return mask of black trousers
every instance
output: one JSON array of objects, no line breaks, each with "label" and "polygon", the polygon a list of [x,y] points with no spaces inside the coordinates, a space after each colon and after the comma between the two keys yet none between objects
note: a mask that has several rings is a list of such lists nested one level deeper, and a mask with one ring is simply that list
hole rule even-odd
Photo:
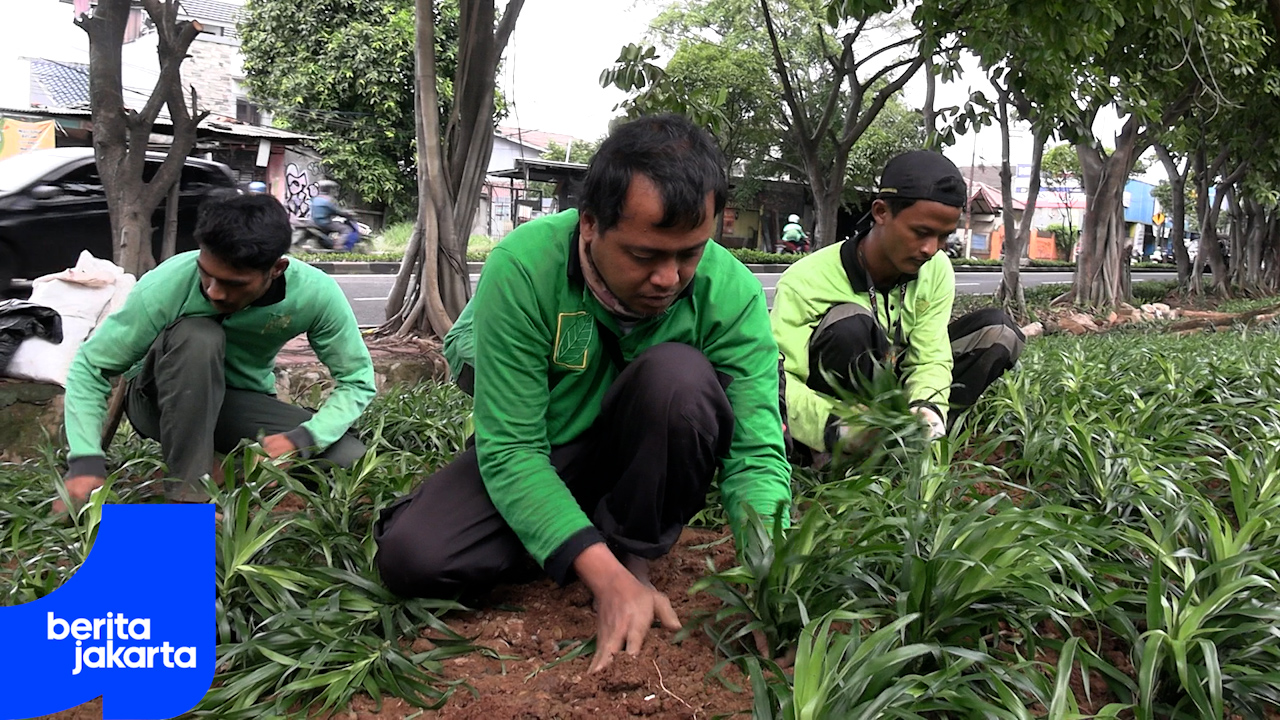
[{"label": "black trousers", "polygon": [[[312,417],[312,411],[280,401],[271,395],[226,387],[224,366],[226,337],[222,326],[211,318],[181,318],[163,331],[148,350],[141,372],[128,383],[126,391],[126,415],[140,435],[159,441],[170,475],[180,481],[165,481],[166,498],[178,502],[206,502],[208,497],[199,483],[202,477],[210,472],[215,453],[230,453],[242,439],[287,432]],[[350,432],[316,457],[348,468],[364,454],[364,445]]]},{"label": "black trousers", "polygon": [[[588,431],[572,442],[552,448],[549,462],[612,550],[652,559],[668,553],[690,518],[705,506],[706,493],[722,458],[727,455],[734,428],[734,415],[725,391],[728,383],[697,349],[681,344],[668,343],[652,347],[634,359],[607,390],[597,419]],[[398,595],[420,597],[446,597],[482,594],[497,583],[530,580],[527,571],[532,565],[529,553],[492,503],[482,479],[474,447],[469,449],[448,465],[424,480],[417,488],[382,511],[375,526],[376,564],[386,586]],[[571,565],[576,554],[563,548],[548,558],[544,570],[563,585],[572,579]]]},{"label": "black trousers", "polygon": [[[964,315],[947,326],[954,363],[949,405],[957,412],[973,405],[984,391],[1002,374],[1015,365],[1025,345],[1025,337],[1015,322],[1000,308],[987,308]],[[828,376],[844,389],[853,389],[856,376],[870,377],[875,363],[884,361],[889,355],[889,340],[869,310],[860,305],[849,303],[832,307],[815,330],[810,342],[810,369],[807,385],[816,391],[831,395],[835,393]]]}]

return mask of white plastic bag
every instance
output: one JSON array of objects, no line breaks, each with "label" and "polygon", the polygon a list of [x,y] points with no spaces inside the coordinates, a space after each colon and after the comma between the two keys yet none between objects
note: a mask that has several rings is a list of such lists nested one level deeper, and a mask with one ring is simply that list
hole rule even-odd
[{"label": "white plastic bag", "polygon": [[73,268],[39,278],[34,281],[30,301],[55,309],[62,317],[63,342],[55,344],[41,338],[31,338],[23,342],[12,358],[5,374],[20,379],[65,385],[70,366],[80,346],[102,320],[121,305],[137,279],[110,261],[97,258],[84,250]]}]

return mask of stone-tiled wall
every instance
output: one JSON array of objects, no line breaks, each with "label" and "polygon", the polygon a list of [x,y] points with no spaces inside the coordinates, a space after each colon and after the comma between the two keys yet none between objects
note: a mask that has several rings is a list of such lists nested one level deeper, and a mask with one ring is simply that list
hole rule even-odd
[{"label": "stone-tiled wall", "polygon": [[188,87],[194,86],[199,96],[200,107],[209,110],[212,116],[236,117],[235,79],[242,73],[240,47],[221,38],[207,39],[200,37],[192,44],[190,57],[182,63],[183,84]]}]

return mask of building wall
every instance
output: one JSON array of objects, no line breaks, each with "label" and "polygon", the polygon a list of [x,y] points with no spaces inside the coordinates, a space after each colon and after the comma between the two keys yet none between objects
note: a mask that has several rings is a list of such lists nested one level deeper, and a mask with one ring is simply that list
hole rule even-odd
[{"label": "building wall", "polygon": [[495,134],[493,148],[487,171],[491,173],[497,171],[515,168],[515,162],[516,158],[537,159],[541,157],[541,153],[535,148],[524,146]]},{"label": "building wall", "polygon": [[[1033,229],[1028,248],[1027,257],[1036,260],[1060,260],[1055,236],[1051,233],[1037,229]],[[973,257],[1000,258],[1003,250],[1004,238],[1004,229],[1002,225],[989,234],[989,252],[985,254],[974,253]]]},{"label": "building wall", "polygon": [[[189,57],[181,64],[181,75],[184,88],[194,87],[197,91],[199,107],[217,117],[236,118],[237,80],[243,76],[242,60],[239,43],[235,39],[201,34],[192,44]],[[158,79],[157,34],[152,32],[122,47],[123,81],[126,88],[125,102],[132,107],[141,108]]]},{"label": "building wall", "polygon": [[319,156],[301,147],[294,147],[284,150],[283,187],[278,195],[274,186],[271,192],[282,200],[292,217],[307,219],[310,215],[310,199],[318,194],[318,182],[325,178]]},{"label": "building wall", "polygon": [[236,118],[237,78],[243,77],[242,60],[239,45],[222,38],[204,39],[202,35],[192,44],[190,57],[185,60],[182,66],[184,84],[195,87],[201,107],[215,115]]}]

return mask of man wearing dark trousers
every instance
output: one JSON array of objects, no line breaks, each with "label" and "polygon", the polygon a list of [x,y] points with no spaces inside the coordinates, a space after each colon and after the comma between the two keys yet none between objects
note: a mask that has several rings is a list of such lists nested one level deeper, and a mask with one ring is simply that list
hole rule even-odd
[{"label": "man wearing dark trousers", "polygon": [[740,262],[709,239],[728,192],[721,157],[711,137],[681,117],[667,115],[637,119],[616,129],[589,164],[579,208],[526,223],[505,238],[489,256],[469,314],[447,338],[455,361],[474,367],[475,446],[382,512],[375,529],[378,568],[389,589],[406,596],[473,595],[502,582],[523,579],[530,557],[562,586],[577,576],[593,592],[598,614],[598,646],[591,670],[605,667],[619,650],[637,654],[656,615],[668,629],[680,626],[668,600],[649,583],[649,561],[668,553],[688,520],[700,509],[717,468],[723,500],[735,530],[743,529],[748,507],[768,519],[789,511],[790,492],[778,401],[777,355],[761,286]]},{"label": "man wearing dark trousers", "polygon": [[[263,449],[274,459],[292,452],[301,458],[317,457],[348,467],[364,453],[363,445],[347,431],[375,395],[373,366],[350,305],[333,279],[311,266],[282,257],[290,246],[291,228],[286,210],[273,197],[233,195],[210,200],[201,208],[195,235],[201,249],[172,257],[142,277],[121,309],[109,316],[80,349],[71,367],[66,388],[66,430],[70,446],[67,491],[73,500],[82,500],[105,480],[105,464],[100,440],[112,376],[126,375],[126,415],[139,434],[159,441],[172,481],[165,483],[166,498],[174,502],[208,502],[200,480],[211,471],[216,452],[229,453],[242,439],[262,438]],[[274,358],[287,341],[303,333],[337,382],[334,390],[317,413],[275,399]]]},{"label": "man wearing dark trousers", "polygon": [[966,200],[966,185],[955,165],[938,153],[913,150],[887,162],[870,214],[873,225],[857,238],[829,246],[792,265],[779,279],[771,316],[773,332],[784,357],[786,401],[791,437],[815,452],[832,451],[852,433],[833,413],[841,389],[853,389],[858,377],[870,377],[876,363],[892,366],[904,381],[912,408],[935,438],[946,433],[946,413],[970,407],[990,384],[1015,364],[1026,342],[1021,330],[1001,309],[983,309],[950,322],[955,291],[954,274],[948,257],[938,251],[955,230]]}]

